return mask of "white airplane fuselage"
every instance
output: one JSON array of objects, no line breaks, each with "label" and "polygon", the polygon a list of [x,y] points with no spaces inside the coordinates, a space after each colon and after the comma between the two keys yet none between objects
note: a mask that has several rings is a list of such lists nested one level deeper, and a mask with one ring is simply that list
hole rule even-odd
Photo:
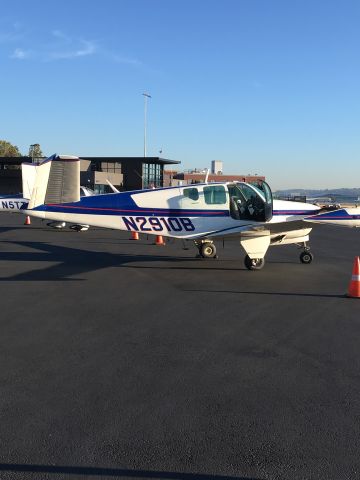
[{"label": "white airplane fuselage", "polygon": [[[205,201],[203,188],[211,187],[219,184],[192,186],[107,194],[81,198],[79,202],[67,204],[46,205],[27,211],[30,215],[45,219],[85,224],[95,226],[179,238],[195,238],[209,235],[219,237],[240,232],[246,227],[254,224],[254,219],[249,218],[232,218],[230,211],[230,203],[229,194],[224,184],[225,189],[224,202],[210,204]],[[316,214],[320,208],[311,204],[278,200],[273,200],[273,215],[269,223],[277,223],[300,220],[307,216]],[[199,198],[195,200],[185,196],[183,192],[190,189],[198,190]]]}]

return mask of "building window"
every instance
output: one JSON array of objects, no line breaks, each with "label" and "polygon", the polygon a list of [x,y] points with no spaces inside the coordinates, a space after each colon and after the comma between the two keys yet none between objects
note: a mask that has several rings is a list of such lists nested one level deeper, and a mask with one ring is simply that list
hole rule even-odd
[{"label": "building window", "polygon": [[102,184],[98,184],[94,185],[94,193],[97,194],[102,194],[106,193],[106,186]]},{"label": "building window", "polygon": [[122,163],[116,162],[101,162],[101,170],[102,172],[117,173],[122,173],[121,164]]},{"label": "building window", "polygon": [[224,204],[227,202],[225,188],[222,186],[211,186],[207,187],[203,187],[205,203],[208,204]]},{"label": "building window", "polygon": [[155,188],[163,186],[163,172],[160,164],[149,164],[143,163],[143,188]]},{"label": "building window", "polygon": [[93,160],[91,163],[91,171],[105,172],[112,173],[122,173],[121,163],[119,162],[109,162],[105,161]]}]

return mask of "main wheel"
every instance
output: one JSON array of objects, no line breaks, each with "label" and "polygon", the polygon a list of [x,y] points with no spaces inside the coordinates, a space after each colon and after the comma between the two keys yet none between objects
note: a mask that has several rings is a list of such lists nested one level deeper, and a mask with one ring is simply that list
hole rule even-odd
[{"label": "main wheel", "polygon": [[210,242],[205,242],[200,246],[199,251],[200,255],[204,258],[212,258],[216,256],[216,248],[214,244]]},{"label": "main wheel", "polygon": [[244,263],[247,269],[252,270],[259,270],[263,268],[265,264],[265,260],[264,258],[260,258],[252,259],[247,255],[246,254],[244,261]]},{"label": "main wheel", "polygon": [[312,253],[309,251],[303,251],[300,255],[300,262],[304,264],[310,264],[314,258]]},{"label": "main wheel", "polygon": [[52,222],[47,223],[47,227],[48,226],[55,229],[61,229],[65,227],[67,223],[63,222],[52,221]]},{"label": "main wheel", "polygon": [[79,224],[73,224],[72,226],[71,224],[69,228],[78,232],[85,231],[87,231],[89,229],[89,225]]}]

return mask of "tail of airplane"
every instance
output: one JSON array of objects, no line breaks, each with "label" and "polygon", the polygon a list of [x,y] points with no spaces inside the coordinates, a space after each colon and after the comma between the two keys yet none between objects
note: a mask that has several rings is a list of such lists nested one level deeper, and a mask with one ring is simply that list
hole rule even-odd
[{"label": "tail of airplane", "polygon": [[[32,182],[33,186],[30,192],[27,190],[26,191],[30,199],[28,208],[32,209],[40,205],[47,204],[55,204],[71,202],[76,202],[80,200],[80,158],[73,156],[61,156],[54,154],[39,164],[35,169],[35,174]],[[31,175],[29,175],[29,171],[25,166],[25,188],[28,189],[26,182],[31,186]]]},{"label": "tail of airplane", "polygon": [[21,167],[22,175],[22,188],[23,198],[29,200],[31,197],[35,181],[36,175],[36,171],[37,167],[35,164],[27,163],[22,163]]}]

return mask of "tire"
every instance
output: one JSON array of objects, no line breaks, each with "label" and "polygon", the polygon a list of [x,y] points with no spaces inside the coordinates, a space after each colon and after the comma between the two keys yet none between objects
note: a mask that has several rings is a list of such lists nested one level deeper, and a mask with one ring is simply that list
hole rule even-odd
[{"label": "tire", "polygon": [[303,251],[300,255],[300,262],[304,264],[310,264],[312,261],[314,257],[312,253],[309,251]]},{"label": "tire", "polygon": [[89,225],[79,224],[73,224],[72,226],[71,224],[69,228],[75,231],[79,232],[83,231],[87,231],[89,229]]},{"label": "tire", "polygon": [[247,255],[246,254],[244,261],[245,267],[249,270],[259,270],[263,268],[265,264],[265,259],[263,258],[252,259]]},{"label": "tire", "polygon": [[61,222],[54,221],[47,223],[47,227],[48,226],[55,229],[63,229],[66,225],[66,223],[65,222]]},{"label": "tire", "polygon": [[201,246],[199,250],[200,254],[203,258],[214,258],[216,255],[216,248],[214,244],[209,242],[204,242]]}]

